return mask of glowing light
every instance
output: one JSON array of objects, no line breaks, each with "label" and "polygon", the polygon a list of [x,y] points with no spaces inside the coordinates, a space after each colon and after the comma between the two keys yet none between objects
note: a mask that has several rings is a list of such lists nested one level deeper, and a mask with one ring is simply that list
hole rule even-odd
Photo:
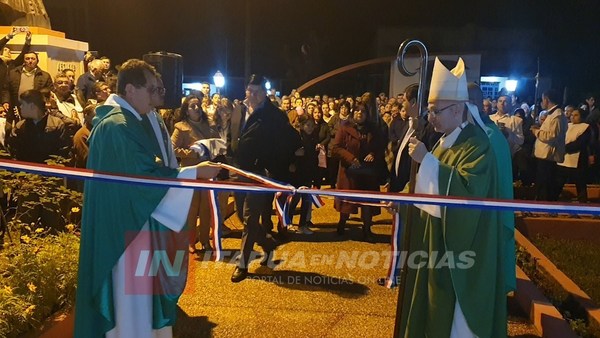
[{"label": "glowing light", "polygon": [[200,91],[202,87],[202,84],[199,82],[195,82],[193,83],[184,83],[183,86],[184,88],[189,89]]},{"label": "glowing light", "polygon": [[505,78],[494,76],[482,76],[481,78],[481,82],[493,82],[491,83],[498,82],[502,82]]},{"label": "glowing light", "polygon": [[518,82],[517,80],[506,80],[505,84],[506,90],[510,92],[514,92],[516,90]]},{"label": "glowing light", "polygon": [[223,75],[220,71],[218,71],[214,74],[213,79],[214,83],[216,87],[220,89],[220,88],[224,87],[225,83],[225,79]]}]

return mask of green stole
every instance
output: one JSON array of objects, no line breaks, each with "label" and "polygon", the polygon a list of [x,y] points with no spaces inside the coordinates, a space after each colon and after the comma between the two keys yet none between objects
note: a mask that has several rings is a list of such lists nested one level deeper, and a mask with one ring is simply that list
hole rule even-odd
[{"label": "green stole", "polygon": [[[484,124],[490,129],[489,139],[493,149],[496,160],[497,168],[497,178],[498,198],[509,200],[514,200],[514,194],[512,168],[512,158],[507,140],[501,132],[495,123],[490,120]],[[515,218],[513,210],[498,211],[500,222],[503,226],[504,249],[505,285],[505,290],[507,293],[516,289],[516,268],[515,245],[514,233],[515,225]]]}]

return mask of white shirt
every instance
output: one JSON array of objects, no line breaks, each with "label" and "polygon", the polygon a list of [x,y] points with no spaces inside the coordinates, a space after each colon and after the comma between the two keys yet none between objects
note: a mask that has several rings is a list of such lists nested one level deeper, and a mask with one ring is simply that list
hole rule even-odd
[{"label": "white shirt", "polygon": [[499,115],[501,114],[497,113],[489,116],[494,123],[500,127],[502,123],[508,132],[507,140],[511,151],[511,155],[514,155],[521,147],[524,141],[524,136],[522,126],[523,122],[521,118],[515,116],[511,116],[507,114]]},{"label": "white shirt", "polygon": [[72,112],[74,109],[76,113],[81,125],[85,125],[83,113],[83,109],[79,102],[74,94],[70,94],[73,99],[75,103],[74,104],[66,101],[62,101],[58,98],[54,92],[51,93],[54,97],[58,108],[61,113],[66,116],[72,118],[73,116]]}]

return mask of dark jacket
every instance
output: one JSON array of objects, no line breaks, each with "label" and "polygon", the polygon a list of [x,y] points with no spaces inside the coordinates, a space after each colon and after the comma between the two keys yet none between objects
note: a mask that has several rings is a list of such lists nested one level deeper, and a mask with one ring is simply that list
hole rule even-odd
[{"label": "dark jacket", "polygon": [[[318,163],[318,151],[316,147],[319,142],[320,132],[320,128],[310,120],[300,124],[300,134],[302,142],[302,146],[304,149],[304,155],[296,157],[296,170],[293,175],[293,179],[291,183],[296,186],[311,186],[313,181],[317,177]],[[305,126],[307,124],[313,124],[314,129],[310,134]]]},{"label": "dark jacket", "polygon": [[97,79],[88,71],[80,76],[77,80],[76,87],[76,93],[78,98],[83,106],[88,100],[97,98],[94,92],[94,87],[97,81]]},{"label": "dark jacket", "polygon": [[[8,80],[6,88],[3,88],[2,93],[2,103],[8,102],[13,106],[18,106],[19,99],[18,98],[18,94],[23,67],[16,67],[8,72]],[[52,90],[53,82],[50,74],[42,70],[37,67],[34,76],[34,85],[32,89],[40,90],[44,94],[48,94]],[[14,116],[10,111],[7,117],[7,121],[12,122]]]},{"label": "dark jacket", "polygon": [[396,154],[402,142],[407,131],[409,126],[409,122],[408,117],[405,121],[399,116],[393,119],[390,125],[389,130],[389,140],[392,145],[392,150],[394,154]]},{"label": "dark jacket", "polygon": [[228,143],[229,144],[228,155],[234,157],[237,151],[242,128],[245,120],[247,108],[242,102],[234,107],[231,117],[230,130],[230,139]]},{"label": "dark jacket", "polygon": [[235,155],[235,162],[242,169],[259,174],[265,174],[265,169],[269,172],[269,176],[280,181],[289,182],[290,178],[289,165],[294,161],[294,152],[302,146],[299,134],[291,125],[283,112],[266,99],[262,106],[258,107],[250,116],[242,129]]},{"label": "dark jacket", "polygon": [[17,123],[8,139],[9,149],[11,153],[17,160],[30,162],[43,163],[52,155],[56,155],[68,158],[72,142],[66,130],[65,125],[60,118],[51,115],[47,115],[36,124],[31,119],[25,119]]},{"label": "dark jacket", "polygon": [[[31,40],[26,40],[24,44],[20,54],[15,59],[6,61],[4,60],[0,61],[0,88],[4,91],[7,87],[8,72],[12,69],[22,65],[24,61],[24,55],[28,53],[30,49],[31,45]],[[0,40],[0,51],[5,47],[9,40],[5,37]],[[8,102],[9,101],[4,101],[0,103]]]}]

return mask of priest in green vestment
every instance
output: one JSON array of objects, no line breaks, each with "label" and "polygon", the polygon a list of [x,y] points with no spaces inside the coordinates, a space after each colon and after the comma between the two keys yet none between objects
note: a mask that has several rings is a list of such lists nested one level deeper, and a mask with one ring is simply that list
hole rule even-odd
[{"label": "priest in green vestment", "polygon": [[[408,275],[405,281],[403,311],[401,319],[400,337],[506,337],[506,301],[504,273],[504,251],[503,230],[496,210],[415,204],[411,224],[410,251],[408,257]],[[414,137],[409,140],[409,154],[420,165],[415,184],[415,193],[478,198],[498,198],[496,159],[488,138],[482,129],[468,122],[468,97],[464,63],[460,57],[456,67],[450,71],[436,57],[429,96],[429,121],[437,131],[444,134],[430,153],[422,143]]]},{"label": "priest in green vestment", "polygon": [[[176,304],[185,286],[187,266],[187,235],[182,232],[193,193],[191,189],[169,188],[94,180],[85,182],[78,282],[75,311],[75,337],[171,337],[176,313]],[[104,104],[96,109],[96,116],[89,141],[90,145],[87,168],[100,172],[159,178],[213,178],[220,169],[210,163],[177,169],[168,136],[155,120],[147,115],[153,111],[154,96],[159,95],[155,68],[143,61],[134,59],[123,63],[118,76],[117,95],[111,95]]]}]

